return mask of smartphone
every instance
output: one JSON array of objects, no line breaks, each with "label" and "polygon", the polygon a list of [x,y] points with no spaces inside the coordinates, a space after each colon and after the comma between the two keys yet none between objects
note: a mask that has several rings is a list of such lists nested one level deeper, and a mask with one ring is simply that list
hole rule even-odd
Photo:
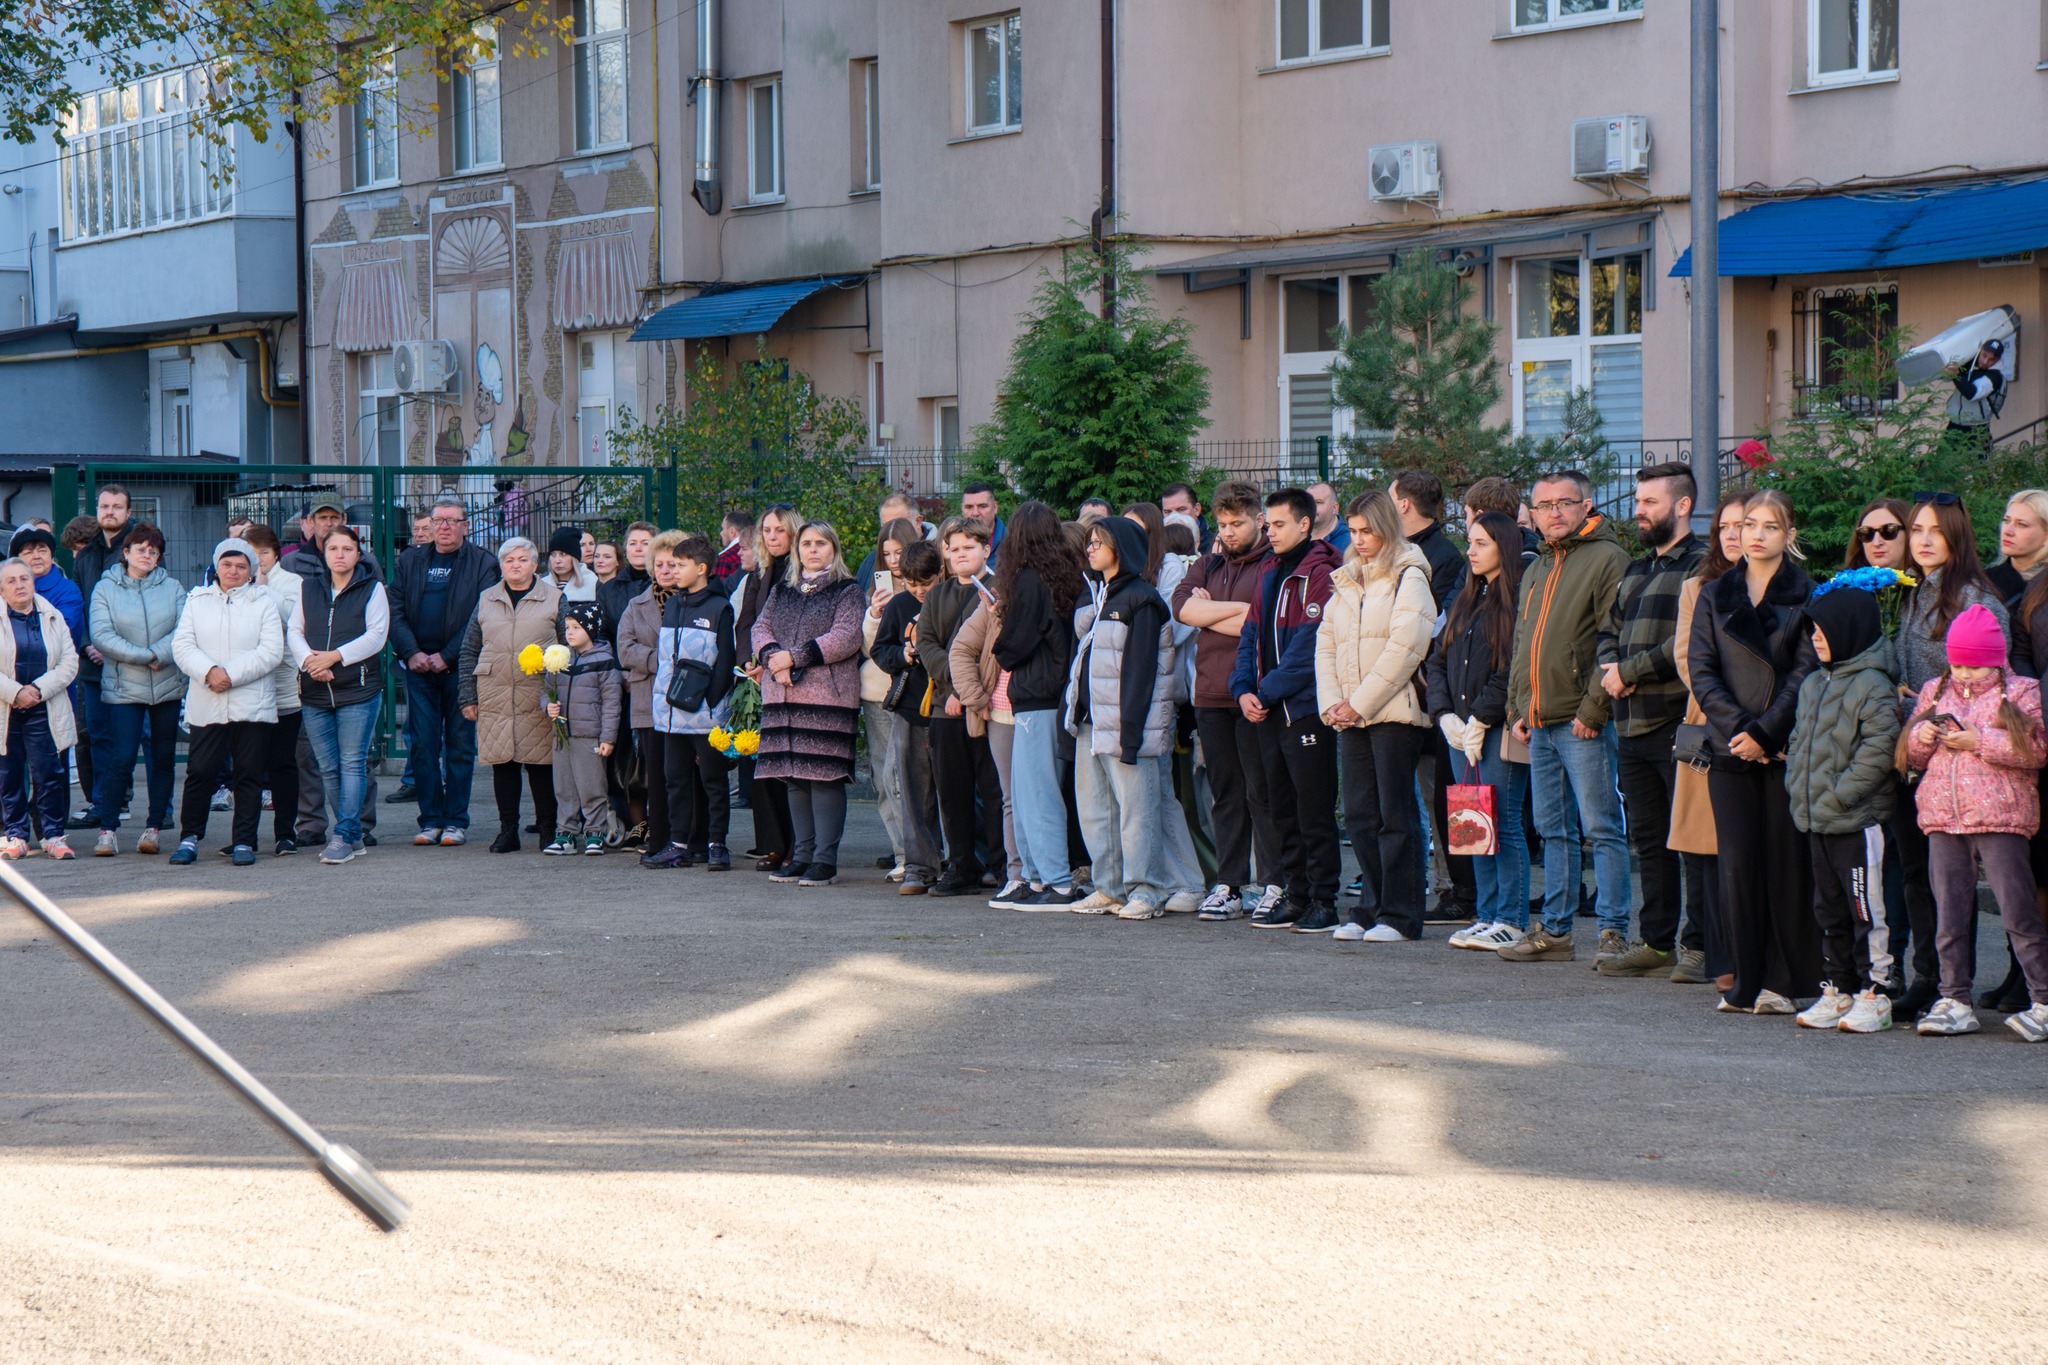
[{"label": "smartphone", "polygon": [[892,572],[885,569],[876,569],[873,576],[873,587],[892,595],[897,591]]},{"label": "smartphone", "polygon": [[1931,717],[1930,721],[1940,733],[1956,733],[1965,728],[1963,723],[1950,713],[1938,713]]}]

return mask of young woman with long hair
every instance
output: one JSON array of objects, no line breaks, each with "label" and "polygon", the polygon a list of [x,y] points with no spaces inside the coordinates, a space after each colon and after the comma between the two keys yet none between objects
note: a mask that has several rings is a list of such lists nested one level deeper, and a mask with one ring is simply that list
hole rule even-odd
[{"label": "young woman with long hair", "polygon": [[1447,738],[1454,782],[1490,786],[1495,794],[1496,853],[1473,858],[1477,897],[1474,923],[1450,935],[1452,947],[1494,951],[1519,941],[1528,930],[1530,869],[1528,843],[1522,836],[1522,815],[1529,784],[1529,764],[1504,757],[1500,748],[1506,733],[1506,699],[1522,571],[1520,530],[1511,516],[1498,512],[1484,512],[1468,519],[1467,576],[1448,609],[1444,629],[1425,666],[1428,708]]},{"label": "young woman with long hair", "polygon": [[1793,510],[1783,493],[1766,489],[1747,498],[1743,519],[1743,564],[1701,590],[1689,648],[1690,685],[1705,717],[1712,763],[1708,778],[1719,852],[1720,894],[1735,978],[1717,1006],[1725,1011],[1792,1014],[1799,1000],[1819,995],[1820,944],[1811,902],[1810,845],[1792,821],[1782,755],[1794,721],[1799,685],[1817,664],[1805,607],[1814,585],[1799,563]]},{"label": "young woman with long hair", "polygon": [[2016,607],[2028,586],[2040,578],[2042,569],[2048,566],[2048,490],[2022,489],[2009,498],[1999,527],[2000,559],[1985,571],[2010,611]]},{"label": "young woman with long hair", "polygon": [[[1734,985],[1730,931],[1722,912],[1716,838],[1704,774],[1680,760],[1671,834],[1672,846],[1699,860],[1703,866],[1705,975],[1713,979],[1723,994]],[[1673,656],[1679,675],[1691,690],[1689,655],[1693,624],[1701,591],[1742,562],[1742,530],[1747,494],[1728,493],[1715,513],[1715,528],[1699,573],[1681,585]],[[1683,724],[1704,725],[1705,717],[1695,695],[1689,701]]]},{"label": "young woman with long hair", "polygon": [[[775,586],[786,580],[796,562],[796,537],[805,520],[793,505],[785,503],[771,506],[761,514],[754,528],[755,569],[746,577],[736,609],[735,626],[736,649],[750,676],[759,684],[765,673],[750,644],[754,625]],[[751,781],[759,758],[743,760],[742,790],[751,790],[755,845],[747,854],[757,858],[756,869],[773,873],[788,864],[793,838],[787,785],[771,778],[755,786]]]},{"label": "young woman with long hair", "polygon": [[890,880],[901,880],[904,864],[900,776],[897,769],[897,730],[902,718],[885,705],[893,678],[873,660],[881,617],[896,594],[904,589],[900,577],[902,549],[923,538],[916,522],[906,518],[894,518],[884,525],[875,551],[871,591],[862,620],[863,644],[860,676],[863,718],[877,803],[890,844],[893,865],[889,872]]}]

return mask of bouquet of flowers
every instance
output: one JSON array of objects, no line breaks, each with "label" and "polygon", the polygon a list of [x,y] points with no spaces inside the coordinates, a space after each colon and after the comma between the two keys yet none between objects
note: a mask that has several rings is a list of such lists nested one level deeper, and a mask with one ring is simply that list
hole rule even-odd
[{"label": "bouquet of flowers", "polygon": [[735,684],[727,699],[729,725],[717,727],[710,732],[708,739],[712,747],[730,758],[749,757],[758,752],[760,741],[761,692],[758,684],[740,668],[735,668]]},{"label": "bouquet of flowers", "polygon": [[1917,580],[1892,568],[1865,566],[1835,574],[1815,589],[1814,596],[1819,597],[1836,588],[1852,588],[1870,592],[1878,601],[1883,629],[1887,637],[1896,639],[1906,594],[1917,585]]},{"label": "bouquet of flowers", "polygon": [[[529,676],[541,675],[544,692],[549,702],[559,703],[558,676],[568,671],[573,662],[573,655],[566,645],[556,644],[543,648],[537,644],[528,644],[519,653],[516,660],[523,673]],[[568,746],[569,735],[566,717],[551,717],[554,749],[564,749]]]}]

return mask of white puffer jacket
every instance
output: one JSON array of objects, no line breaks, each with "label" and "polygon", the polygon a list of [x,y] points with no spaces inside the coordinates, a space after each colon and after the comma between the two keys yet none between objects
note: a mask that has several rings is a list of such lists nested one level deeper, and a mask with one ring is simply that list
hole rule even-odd
[{"label": "white puffer jacket", "polygon": [[[54,747],[60,752],[77,744],[76,723],[67,692],[75,679],[81,662],[68,627],[58,609],[40,594],[36,594],[33,603],[47,658],[45,671],[30,682],[45,699],[45,711]],[[5,618],[6,608],[0,604],[0,755],[6,754],[15,698],[23,684],[15,680],[16,647],[12,623]]]},{"label": "white puffer jacket", "polygon": [[[288,623],[296,617],[303,592],[305,579],[279,566],[273,568],[261,585],[273,597],[282,623]],[[286,656],[273,673],[275,704],[278,712],[283,715],[301,709],[301,672],[286,652]]]},{"label": "white puffer jacket", "polygon": [[1391,574],[1377,573],[1350,557],[1331,577],[1332,591],[1316,636],[1317,708],[1324,715],[1340,701],[1348,701],[1366,725],[1392,723],[1429,726],[1427,708],[1416,697],[1412,679],[1417,676],[1429,650],[1436,613],[1426,556],[1410,543],[1401,548]]},{"label": "white puffer jacket", "polygon": [[[192,728],[242,721],[274,722],[278,716],[274,674],[284,657],[284,629],[275,598],[269,590],[252,582],[228,592],[215,583],[192,590],[174,637],[173,653],[179,667],[193,680],[186,701],[186,724]],[[232,686],[226,693],[216,693],[205,684],[206,675],[215,665],[225,669]]]}]

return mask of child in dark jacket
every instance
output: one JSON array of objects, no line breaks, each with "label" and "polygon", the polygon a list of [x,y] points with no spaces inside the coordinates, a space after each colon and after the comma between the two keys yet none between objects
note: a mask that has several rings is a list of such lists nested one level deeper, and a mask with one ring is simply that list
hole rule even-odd
[{"label": "child in dark jacket", "polygon": [[689,868],[700,858],[708,871],[729,871],[731,863],[727,842],[730,815],[727,776],[731,760],[708,737],[729,719],[727,700],[735,681],[735,614],[730,601],[710,580],[716,553],[705,536],[688,534],[672,547],[676,590],[664,605],[657,641],[652,696],[652,717],[657,741],[662,744],[670,843],[642,857],[641,866],[658,869]]},{"label": "child in dark jacket", "polygon": [[930,744],[930,680],[917,649],[917,626],[926,598],[942,573],[939,550],[926,540],[903,547],[898,572],[905,589],[889,600],[876,631],[871,660],[892,677],[887,703],[904,722],[896,731],[904,868],[899,895],[925,895],[940,873],[940,831]]},{"label": "child in dark jacket", "polygon": [[1821,935],[1823,995],[1797,1017],[1798,1026],[1864,1033],[1887,1030],[1892,1023],[1891,992],[1901,989],[1889,949],[1883,868],[1894,787],[1892,765],[1900,730],[1893,646],[1883,631],[1877,599],[1869,592],[1828,583],[1817,589],[1806,607],[1819,666],[1802,681],[1787,750],[1786,780],[1793,824],[1810,837],[1815,913]]},{"label": "child in dark jacket", "polygon": [[557,675],[557,701],[542,702],[550,718],[566,724],[568,742],[558,744],[553,753],[554,786],[564,817],[558,834],[542,852],[557,856],[579,853],[595,856],[604,854],[609,802],[605,761],[612,752],[624,705],[622,676],[605,634],[605,614],[598,602],[571,602],[565,607],[563,633],[574,660],[567,671]]}]

